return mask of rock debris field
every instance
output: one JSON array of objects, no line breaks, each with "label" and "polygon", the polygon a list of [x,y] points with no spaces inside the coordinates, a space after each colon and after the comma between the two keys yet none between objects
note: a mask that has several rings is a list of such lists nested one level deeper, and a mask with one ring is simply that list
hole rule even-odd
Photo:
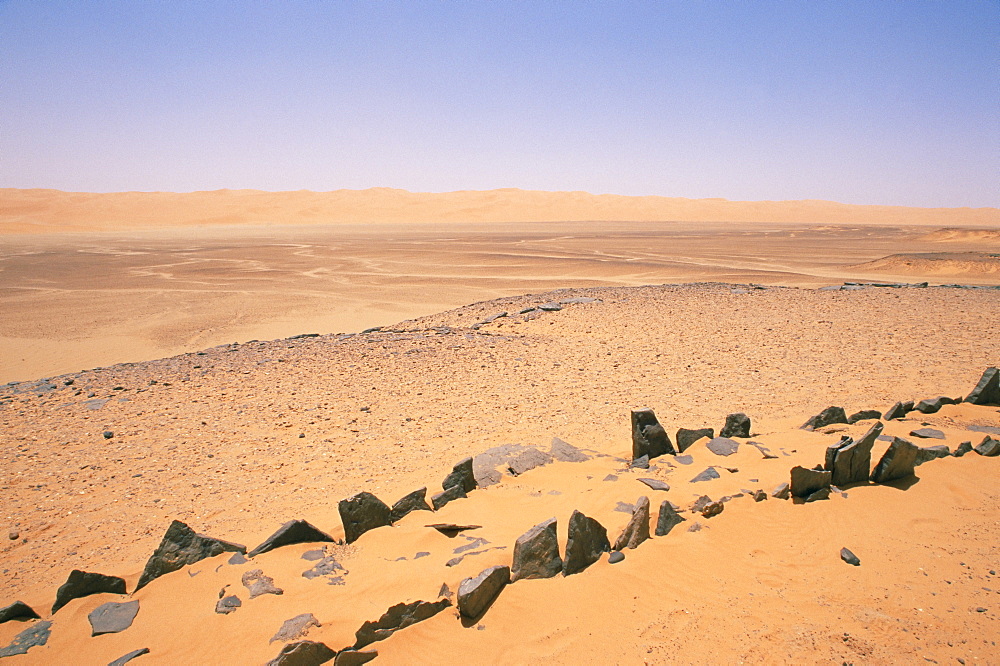
[{"label": "rock debris field", "polygon": [[0,548],[0,656],[4,663],[166,664],[543,663],[835,662],[840,663],[995,663],[1000,584],[1000,377],[996,337],[1000,290],[911,285],[852,285],[835,290],[696,284],[568,290],[493,300],[359,334],[302,335],[289,339],[224,346],[176,357],[6,385],[0,389],[5,537]]}]

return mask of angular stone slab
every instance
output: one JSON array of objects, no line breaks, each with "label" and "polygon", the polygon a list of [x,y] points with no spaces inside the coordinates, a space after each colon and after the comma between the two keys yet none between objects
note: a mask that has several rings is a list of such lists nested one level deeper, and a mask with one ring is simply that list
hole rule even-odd
[{"label": "angular stone slab", "polygon": [[720,433],[720,437],[727,438],[733,437],[750,438],[751,420],[745,413],[734,413],[727,415],[725,424]]},{"label": "angular stone slab", "polygon": [[259,554],[273,550],[280,547],[301,543],[328,542],[333,542],[334,539],[304,520],[294,520],[285,523],[273,534],[246,555],[251,558]]},{"label": "angular stone slab", "polygon": [[352,543],[366,532],[376,528],[391,525],[391,508],[374,495],[366,491],[363,491],[339,502],[338,508],[345,532],[345,539],[348,544]]},{"label": "angular stone slab", "polygon": [[552,577],[558,574],[562,568],[562,561],[560,557],[557,536],[557,520],[552,518],[535,526],[517,538],[514,545],[513,560],[511,571],[511,583],[523,579],[539,579]]},{"label": "angular stone slab", "polygon": [[711,439],[715,437],[714,429],[710,428],[694,429],[679,428],[675,435],[678,453],[682,453],[697,441],[704,437]]},{"label": "angular stone slab", "polygon": [[509,462],[507,468],[510,473],[514,476],[518,476],[537,467],[544,466],[554,461],[553,457],[547,453],[534,448],[529,448],[514,456]]},{"label": "angular stone slab", "polygon": [[86,572],[79,570],[73,570],[64,584],[57,590],[56,599],[51,611],[53,614],[71,600],[99,593],[126,594],[124,579],[116,576],[108,576],[103,574]]},{"label": "angular stone slab", "polygon": [[361,651],[348,648],[340,652],[335,659],[334,666],[360,666],[374,660],[378,655],[378,650],[369,650]]},{"label": "angular stone slab", "polygon": [[861,437],[856,441],[849,439],[841,443],[833,453],[832,460],[829,468],[832,473],[831,483],[838,487],[856,483],[866,483],[869,479],[871,464],[871,453],[874,443],[883,431],[883,425],[878,421]]},{"label": "angular stone slab", "polygon": [[471,492],[477,487],[477,483],[473,469],[473,457],[468,457],[455,464],[452,471],[447,475],[442,484],[442,488],[446,491],[451,487],[456,485],[460,486],[465,493]]},{"label": "angular stone slab", "polygon": [[908,477],[913,475],[918,448],[907,440],[894,436],[891,444],[871,474],[871,481],[878,483],[886,483],[894,480]]},{"label": "angular stone slab", "polygon": [[281,641],[285,642],[304,637],[312,627],[320,627],[321,625],[312,613],[304,613],[284,621],[281,627],[269,641],[269,643],[277,641]]},{"label": "angular stone slab", "polygon": [[665,536],[678,524],[687,520],[679,515],[677,511],[670,501],[664,500],[660,505],[655,533],[656,536]]},{"label": "angular stone slab", "polygon": [[230,595],[219,598],[214,611],[218,614],[229,614],[234,612],[242,606],[242,601],[236,595]]},{"label": "angular stone slab", "polygon": [[0,624],[14,620],[24,621],[32,619],[40,619],[38,613],[25,603],[21,601],[17,601],[0,609]]},{"label": "angular stone slab", "polygon": [[973,404],[982,405],[1000,405],[1000,371],[996,366],[987,368],[972,392],[966,397],[965,401]]},{"label": "angular stone slab", "polygon": [[224,552],[235,552],[246,553],[246,546],[205,536],[197,533],[183,522],[174,520],[167,529],[160,543],[147,562],[135,588],[136,592],[156,578],[207,558],[216,556]]},{"label": "angular stone slab", "polygon": [[714,467],[709,467],[690,480],[690,483],[700,482],[707,481],[720,478],[720,476]]},{"label": "angular stone slab", "polygon": [[931,428],[920,428],[910,432],[909,435],[914,437],[928,439],[926,438],[941,439],[946,439],[945,434],[939,430]]},{"label": "angular stone slab", "polygon": [[973,449],[980,455],[987,457],[995,457],[1000,455],[1000,441],[987,435],[981,443]]},{"label": "angular stone slab", "polygon": [[676,453],[667,433],[657,419],[653,410],[648,409],[632,410],[631,417],[633,448],[633,460],[646,455],[651,459],[669,453]]},{"label": "angular stone slab", "polygon": [[654,490],[669,491],[671,487],[666,483],[658,479],[646,478],[637,478],[636,480]]},{"label": "angular stone slab", "polygon": [[951,450],[945,445],[934,445],[936,446],[924,447],[919,448],[915,461],[915,467],[929,461],[940,458],[951,457]]},{"label": "angular stone slab", "polygon": [[18,655],[27,653],[30,648],[38,646],[44,646],[47,642],[51,634],[52,621],[40,621],[25,629],[16,635],[10,644],[3,648],[0,648],[0,658]]},{"label": "angular stone slab", "polygon": [[317,666],[328,662],[336,657],[337,652],[321,642],[304,640],[286,644],[275,658],[268,662],[266,666]]},{"label": "angular stone slab", "polygon": [[642,543],[650,538],[649,526],[650,514],[650,501],[645,495],[638,499],[629,521],[616,541],[612,550],[620,551],[626,548],[635,549]]},{"label": "angular stone slab", "polygon": [[860,566],[860,559],[851,551],[845,547],[840,550],[840,556],[843,561],[853,566]]},{"label": "angular stone slab", "polygon": [[397,522],[411,512],[421,510],[431,511],[431,506],[427,503],[426,496],[427,488],[423,487],[406,495],[393,504],[390,513],[390,522],[393,523]]},{"label": "angular stone slab", "polygon": [[932,399],[923,399],[914,406],[915,411],[916,411],[926,414],[938,413],[944,404],[952,404],[951,399],[943,396]]},{"label": "angular stone slab", "polygon": [[564,441],[557,437],[552,440],[549,454],[556,460],[563,462],[583,462],[591,459],[591,456],[584,453],[578,448]]},{"label": "angular stone slab", "polygon": [[793,497],[806,498],[822,488],[829,488],[832,478],[832,472],[809,469],[799,466],[791,468],[790,492]]},{"label": "angular stone slab", "polygon": [[432,617],[453,604],[446,597],[433,602],[419,601],[397,604],[391,607],[376,621],[366,621],[356,632],[356,641],[353,647],[357,650],[377,641],[387,638],[397,631],[416,623]]},{"label": "angular stone slab", "polygon": [[726,437],[716,437],[709,441],[706,446],[710,451],[720,456],[728,456],[737,452],[739,447],[739,443]]},{"label": "angular stone slab", "polygon": [[568,537],[563,564],[563,573],[565,577],[584,570],[598,560],[601,554],[610,550],[610,546],[606,529],[597,520],[588,517],[575,509],[569,520]]},{"label": "angular stone slab", "polygon": [[262,569],[257,569],[244,572],[241,578],[241,582],[249,591],[250,595],[250,599],[267,594],[282,595],[284,591],[280,588],[276,587],[272,578],[263,573]]},{"label": "angular stone slab", "polygon": [[913,409],[913,401],[907,402],[897,402],[884,413],[882,417],[886,421],[898,419],[902,418]]},{"label": "angular stone slab", "polygon": [[137,599],[125,603],[109,602],[101,605],[89,613],[88,618],[92,628],[92,636],[113,633],[118,633],[129,628],[140,609],[140,603]]},{"label": "angular stone slab", "polygon": [[771,496],[772,498],[787,500],[790,496],[790,483],[781,483],[772,491]]},{"label": "angular stone slab", "polygon": [[971,452],[973,448],[970,440],[959,444],[954,453],[953,454],[954,457],[963,457],[967,453]]},{"label": "angular stone slab", "polygon": [[883,418],[880,412],[876,410],[862,410],[855,413],[848,417],[848,424],[854,424],[863,420],[873,420]]},{"label": "angular stone slab", "polygon": [[842,407],[831,406],[807,420],[801,427],[803,429],[813,430],[833,424],[838,423],[848,424],[847,415]]},{"label": "angular stone slab", "polygon": [[459,612],[464,618],[475,619],[482,615],[503,589],[510,581],[510,568],[505,566],[492,566],[473,578],[467,578],[462,581],[458,589],[457,602]]},{"label": "angular stone slab", "polygon": [[145,647],[130,652],[118,658],[111,662],[109,662],[107,666],[123,666],[137,657],[150,653],[149,648]]},{"label": "angular stone slab", "polygon": [[438,511],[450,502],[460,498],[465,498],[468,496],[461,485],[454,485],[443,491],[432,496],[433,511]]}]

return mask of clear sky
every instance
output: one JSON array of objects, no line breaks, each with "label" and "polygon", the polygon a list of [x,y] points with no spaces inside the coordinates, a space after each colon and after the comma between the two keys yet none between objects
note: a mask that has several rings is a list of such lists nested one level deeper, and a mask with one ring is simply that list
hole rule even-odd
[{"label": "clear sky", "polygon": [[573,1],[521,2],[118,0],[0,0],[0,187],[42,187],[86,191],[252,188],[275,190],[397,187],[417,191],[516,188],[754,200],[806,198],[922,206],[1000,206],[1000,1],[845,0],[598,2]]}]

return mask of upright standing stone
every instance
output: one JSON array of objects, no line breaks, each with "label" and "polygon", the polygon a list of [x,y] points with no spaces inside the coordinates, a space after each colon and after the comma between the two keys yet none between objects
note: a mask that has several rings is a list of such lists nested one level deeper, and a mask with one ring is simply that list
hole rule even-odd
[{"label": "upright standing stone", "polygon": [[653,410],[648,409],[632,410],[631,415],[633,450],[633,460],[646,455],[650,458],[658,457],[667,453],[676,453],[665,430],[657,419]]},{"label": "upright standing stone", "polygon": [[368,491],[363,491],[339,502],[338,508],[345,532],[346,543],[352,543],[369,530],[391,524],[391,509],[383,502]]},{"label": "upright standing stone", "polygon": [[979,405],[1000,405],[1000,370],[996,367],[988,367],[973,390],[966,398],[966,402]]},{"label": "upright standing stone", "polygon": [[554,576],[562,570],[562,563],[559,553],[557,537],[557,522],[554,517],[540,524],[533,527],[517,539],[514,546],[511,576],[511,583],[521,579],[546,578]]},{"label": "upright standing stone", "polygon": [[655,536],[665,536],[678,524],[686,520],[678,514],[672,503],[665,499],[660,505],[657,523],[655,530]]},{"label": "upright standing stone", "polygon": [[116,576],[109,576],[98,573],[85,572],[80,570],[73,570],[64,584],[57,590],[56,599],[51,611],[53,614],[73,599],[100,593],[126,594],[125,580]]},{"label": "upright standing stone", "polygon": [[650,538],[649,526],[650,514],[650,501],[646,496],[642,496],[638,500],[633,510],[631,518],[616,541],[613,550],[619,551],[625,548],[635,549],[643,542]]},{"label": "upright standing stone", "polygon": [[860,438],[856,441],[848,439],[842,442],[834,452],[832,462],[829,469],[832,473],[831,484],[840,487],[855,483],[864,483],[868,482],[871,466],[871,453],[874,443],[884,430],[881,422],[877,422]]},{"label": "upright standing stone", "polygon": [[304,520],[293,520],[285,523],[273,534],[246,555],[251,558],[259,554],[273,550],[280,547],[301,543],[333,542],[333,538]]},{"label": "upright standing stone", "polygon": [[749,417],[743,413],[735,413],[727,415],[725,424],[723,428],[720,432],[720,436],[725,438],[736,437],[746,438],[750,437],[751,421]]},{"label": "upright standing stone", "polygon": [[811,418],[800,428],[805,429],[812,430],[836,423],[848,423],[847,415],[842,407],[831,406]]},{"label": "upright standing stone", "polygon": [[374,642],[387,638],[397,631],[432,617],[452,604],[449,598],[443,598],[433,602],[419,600],[408,603],[399,603],[391,607],[376,621],[367,621],[355,632],[356,639],[353,649],[358,650]]},{"label": "upright standing stone", "polygon": [[464,618],[473,619],[481,616],[510,581],[510,569],[505,566],[494,566],[485,570],[475,577],[464,579],[459,585],[457,605],[459,612]]},{"label": "upright standing stone", "polygon": [[563,575],[567,576],[582,571],[598,560],[601,554],[610,550],[610,545],[606,530],[597,520],[590,518],[575,510],[571,516],[568,528],[568,537],[563,565]]},{"label": "upright standing stone", "polygon": [[139,590],[156,578],[207,558],[226,552],[235,552],[246,553],[246,547],[241,545],[198,534],[183,522],[174,520],[167,529],[159,545],[147,562],[134,590]]},{"label": "upright standing stone", "polygon": [[434,494],[431,499],[434,511],[438,511],[450,502],[460,498],[465,498],[467,495],[461,484],[456,484],[439,493]]},{"label": "upright standing stone", "polygon": [[832,473],[829,471],[820,471],[806,468],[799,466],[791,468],[790,492],[792,496],[797,497],[804,498],[808,497],[820,489],[829,487],[831,483]]},{"label": "upright standing stone", "polygon": [[854,424],[863,420],[872,420],[881,418],[881,413],[876,410],[861,410],[849,416],[848,421],[849,424]]},{"label": "upright standing stone", "polygon": [[679,428],[675,436],[678,452],[682,453],[688,449],[695,442],[704,437],[711,439],[715,437],[713,428],[693,429]]},{"label": "upright standing stone", "polygon": [[32,619],[40,619],[38,613],[25,603],[21,601],[17,601],[9,605],[0,609],[0,624],[13,620],[25,621]]},{"label": "upright standing stone", "polygon": [[993,457],[1000,456],[1000,440],[995,439],[990,436],[986,436],[982,442],[973,449],[979,454],[986,457]]},{"label": "upright standing stone", "polygon": [[876,483],[886,483],[897,479],[909,477],[913,475],[918,448],[907,440],[894,436],[891,444],[871,474],[871,480]]},{"label": "upright standing stone", "polygon": [[391,508],[390,521],[394,523],[400,520],[412,511],[423,510],[431,511],[431,509],[426,500],[427,487],[423,487],[406,495],[395,503]]},{"label": "upright standing stone", "polygon": [[460,486],[465,493],[471,492],[477,487],[477,483],[473,469],[473,457],[468,457],[455,464],[452,471],[446,477],[442,484],[442,488],[446,491],[451,487],[456,485]]}]

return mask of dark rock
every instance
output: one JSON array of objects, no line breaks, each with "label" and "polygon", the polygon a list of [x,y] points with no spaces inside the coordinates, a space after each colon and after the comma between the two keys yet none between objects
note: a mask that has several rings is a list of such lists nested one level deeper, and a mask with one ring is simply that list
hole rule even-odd
[{"label": "dark rock", "polygon": [[720,478],[720,476],[714,467],[709,467],[700,473],[690,481],[691,483],[698,482],[706,481]]},{"label": "dark rock", "polygon": [[109,576],[98,573],[91,573],[78,570],[73,570],[64,584],[57,590],[56,599],[51,611],[53,614],[71,600],[99,593],[126,594],[124,579],[116,576]]},{"label": "dark rock", "polygon": [[743,413],[734,413],[727,415],[725,424],[720,433],[720,437],[726,438],[735,437],[747,438],[750,437],[751,421],[749,417]]},{"label": "dark rock", "polygon": [[986,457],[995,457],[1000,455],[1000,441],[989,436],[986,436],[980,444],[973,448],[979,454]]},{"label": "dark rock", "polygon": [[283,590],[275,586],[272,578],[264,574],[261,569],[256,569],[250,571],[244,572],[241,579],[242,583],[250,592],[250,599],[266,594],[283,595]]},{"label": "dark rock", "polygon": [[934,445],[936,446],[924,447],[918,449],[914,465],[918,466],[933,459],[951,457],[951,450],[945,445]]},{"label": "dark rock", "polygon": [[369,530],[390,525],[391,509],[373,494],[366,491],[363,491],[339,502],[338,508],[345,532],[345,538],[348,544],[352,543]]},{"label": "dark rock", "polygon": [[646,455],[651,459],[669,453],[676,453],[666,432],[658,421],[652,409],[641,409],[631,411],[633,450],[632,458],[636,459]]},{"label": "dark rock", "polygon": [[883,425],[878,421],[861,437],[856,441],[850,439],[842,440],[833,453],[831,463],[827,468],[832,472],[831,483],[839,487],[855,483],[864,483],[868,482],[871,466],[871,453],[874,443],[883,431]]},{"label": "dark rock", "polygon": [[643,496],[638,499],[632,514],[631,518],[614,544],[613,550],[620,551],[626,548],[635,549],[642,543],[650,538],[649,526],[650,514],[650,503],[647,497]]},{"label": "dark rock", "polygon": [[704,505],[700,511],[703,517],[708,518],[721,514],[724,509],[724,502],[720,500],[718,501],[710,502]]},{"label": "dark rock", "polygon": [[800,466],[795,466],[791,470],[790,492],[793,497],[805,498],[822,488],[827,488],[831,485],[832,473],[828,471],[819,471],[804,468]]},{"label": "dark rock", "polygon": [[828,499],[830,496],[832,491],[831,487],[824,487],[819,489],[808,495],[805,499],[806,503],[822,500]]},{"label": "dark rock", "polygon": [[704,507],[713,502],[713,501],[710,497],[706,495],[702,495],[691,505],[690,510],[694,513],[699,513]]},{"label": "dark rock", "polygon": [[357,650],[374,642],[387,638],[397,631],[432,617],[452,604],[448,598],[443,598],[434,602],[418,601],[397,604],[391,607],[376,621],[366,621],[356,632],[356,641],[353,647]]},{"label": "dark rock", "polygon": [[539,310],[546,311],[559,311],[563,308],[557,303],[551,301],[537,306]]},{"label": "dark rock", "polygon": [[679,515],[675,507],[668,500],[664,500],[660,505],[655,533],[656,536],[665,536],[678,524],[686,520]]},{"label": "dark rock", "polygon": [[557,538],[557,519],[552,518],[532,528],[517,538],[514,547],[511,574],[511,583],[523,579],[537,579],[553,577],[561,571],[562,567]]},{"label": "dark rock", "polygon": [[674,457],[674,462],[684,465],[688,465],[693,464],[693,456],[689,455],[678,455]]},{"label": "dark rock", "polygon": [[461,487],[465,494],[477,488],[477,483],[473,469],[473,458],[469,457],[460,461],[454,465],[452,472],[448,474],[442,484],[443,490],[447,491],[450,487],[457,486]]},{"label": "dark rock", "polygon": [[139,610],[139,600],[135,600],[128,602],[121,603],[111,602],[103,604],[89,613],[88,618],[92,628],[92,636],[124,631],[130,627]]},{"label": "dark rock", "polygon": [[588,517],[580,512],[575,510],[571,516],[568,528],[568,537],[563,564],[563,575],[568,576],[584,570],[599,559],[601,554],[610,550],[606,529],[596,520]]},{"label": "dark rock", "polygon": [[453,593],[447,583],[443,583],[439,591],[439,598],[445,598],[450,599],[453,597]]},{"label": "dark rock", "polygon": [[669,491],[670,486],[664,482],[657,479],[647,478],[639,478],[636,480],[646,485],[651,489],[656,490]]},{"label": "dark rock", "polygon": [[724,437],[716,437],[709,441],[706,446],[712,452],[720,456],[728,456],[737,452],[740,444],[734,440]]},{"label": "dark rock", "polygon": [[284,546],[301,543],[333,542],[333,538],[321,531],[304,520],[294,520],[285,523],[273,534],[247,554],[249,558]]},{"label": "dark rock", "polygon": [[631,468],[648,469],[650,465],[649,455],[644,455],[640,457],[633,460],[629,465]]},{"label": "dark rock", "polygon": [[52,621],[41,621],[30,626],[19,633],[15,636],[10,644],[3,648],[0,648],[0,658],[23,654],[26,654],[30,648],[38,646],[44,646],[47,642],[51,633],[50,629],[52,625]]},{"label": "dark rock", "polygon": [[434,511],[438,511],[450,502],[460,498],[464,498],[468,496],[461,485],[453,485],[444,491],[433,495],[431,499]]},{"label": "dark rock", "polygon": [[285,621],[282,626],[270,640],[269,642],[282,641],[286,642],[303,637],[306,635],[311,627],[320,627],[320,624],[313,614],[309,613],[304,613]]},{"label": "dark rock", "polygon": [[710,439],[714,437],[714,429],[710,428],[696,429],[691,429],[679,428],[675,435],[678,453],[682,453],[687,450],[690,446],[703,437],[706,437]]},{"label": "dark rock", "polygon": [[549,464],[554,460],[552,456],[535,448],[528,448],[517,455],[508,462],[508,470],[513,476],[518,476],[532,469]]},{"label": "dark rock", "polygon": [[1000,405],[1000,371],[996,366],[987,368],[974,389],[965,399],[966,402],[979,405]]},{"label": "dark rock", "polygon": [[625,556],[621,551],[615,551],[610,553],[608,562],[611,564],[615,564],[625,560]]},{"label": "dark rock", "polygon": [[907,412],[904,407],[904,402],[897,402],[883,414],[882,418],[887,421],[902,418]]},{"label": "dark rock", "polygon": [[786,483],[781,483],[772,491],[771,496],[778,499],[789,499],[790,495],[790,484]]},{"label": "dark rock", "polygon": [[114,437],[114,435],[113,431],[107,430],[102,433],[104,438],[106,439],[110,439]]},{"label": "dark rock", "polygon": [[840,550],[840,556],[843,561],[853,566],[860,566],[860,559],[851,551],[845,547]]},{"label": "dark rock", "polygon": [[481,525],[446,523],[435,523],[424,526],[433,528],[450,538],[455,536],[463,531],[478,529],[482,527]]},{"label": "dark rock", "polygon": [[409,513],[413,511],[422,510],[430,511],[431,507],[426,500],[427,487],[423,487],[406,495],[393,504],[390,514],[390,522],[394,523],[400,520]]},{"label": "dark rock", "polygon": [[584,462],[592,458],[576,447],[556,437],[552,441],[550,449],[550,454],[555,460],[563,462]]},{"label": "dark rock", "polygon": [[233,565],[237,565],[246,563],[248,561],[243,552],[235,552],[227,561],[228,564]]},{"label": "dark rock", "polygon": [[954,457],[961,457],[973,450],[972,446],[971,441],[967,441],[959,444],[954,453]]},{"label": "dark rock", "polygon": [[230,596],[225,596],[218,600],[214,611],[219,614],[229,614],[234,612],[243,605],[241,601],[236,595],[228,595]]},{"label": "dark rock", "polygon": [[296,642],[285,644],[274,659],[268,662],[266,666],[316,666],[326,663],[335,658],[337,652],[321,642],[304,640]]},{"label": "dark rock", "polygon": [[872,420],[881,418],[881,413],[876,410],[862,410],[851,415],[848,419],[848,424],[854,424],[863,420]]},{"label": "dark rock", "polygon": [[619,501],[616,505],[614,511],[619,512],[631,514],[635,508],[634,505]]},{"label": "dark rock", "polygon": [[475,577],[464,579],[459,586],[457,606],[460,614],[466,618],[473,619],[479,617],[489,606],[510,581],[510,568],[505,566],[494,566],[485,570]]},{"label": "dark rock", "polygon": [[40,616],[32,608],[22,601],[17,601],[9,605],[0,609],[0,624],[14,620],[24,621],[32,619],[40,619]]},{"label": "dark rock", "polygon": [[373,660],[378,656],[377,650],[370,650],[360,651],[347,648],[340,652],[335,659],[334,666],[360,666]]},{"label": "dark rock", "polygon": [[909,432],[910,436],[921,438],[926,438],[945,439],[945,435],[942,431],[931,428],[922,428]]},{"label": "dark rock", "polygon": [[144,647],[130,652],[118,658],[111,662],[109,662],[107,666],[123,666],[127,663],[140,656],[151,653],[149,649]]},{"label": "dark rock", "polygon": [[886,483],[897,479],[909,477],[913,475],[915,461],[918,449],[915,445],[899,437],[893,437],[892,443],[871,474],[871,481],[878,483]]},{"label": "dark rock", "polygon": [[934,399],[925,399],[916,404],[914,408],[915,410],[925,414],[932,414],[938,412],[944,404],[951,404],[950,399],[942,396]]},{"label": "dark rock", "polygon": [[768,496],[766,492],[760,489],[759,489],[749,494],[754,500],[755,502],[759,502],[767,500]]},{"label": "dark rock", "polygon": [[747,444],[756,448],[760,451],[764,459],[776,459],[779,457],[774,454],[767,448],[758,442],[752,441],[748,441]]},{"label": "dark rock", "polygon": [[966,429],[972,431],[986,433],[994,435],[1000,435],[1000,427],[992,426],[986,426],[974,424],[966,425]]},{"label": "dark rock", "polygon": [[207,558],[226,552],[246,553],[246,546],[198,534],[183,522],[174,520],[167,529],[160,543],[147,562],[134,590],[139,590],[156,578]]},{"label": "dark rock", "polygon": [[842,407],[831,406],[825,409],[820,413],[812,417],[803,424],[802,429],[814,430],[829,425],[837,423],[849,423],[846,414]]},{"label": "dark rock", "polygon": [[345,571],[344,569],[334,556],[324,556],[310,569],[303,572],[302,577],[310,580],[318,577],[330,575],[340,571]]}]

